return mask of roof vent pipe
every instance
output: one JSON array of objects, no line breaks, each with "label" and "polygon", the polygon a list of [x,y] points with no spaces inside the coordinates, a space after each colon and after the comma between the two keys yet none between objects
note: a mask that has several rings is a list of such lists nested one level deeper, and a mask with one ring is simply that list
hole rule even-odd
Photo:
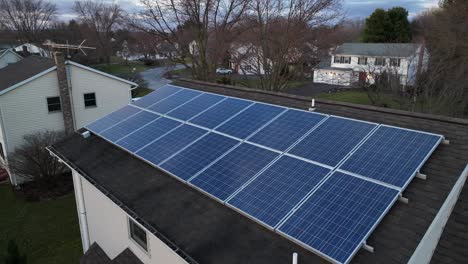
[{"label": "roof vent pipe", "polygon": [[298,264],[298,254],[297,253],[293,253],[293,259],[292,263],[294,264]]}]

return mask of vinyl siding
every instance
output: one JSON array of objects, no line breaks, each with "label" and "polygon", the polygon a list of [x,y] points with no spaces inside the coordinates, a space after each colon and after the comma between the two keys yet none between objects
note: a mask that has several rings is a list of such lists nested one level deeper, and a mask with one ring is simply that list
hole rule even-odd
[{"label": "vinyl siding", "polygon": [[90,244],[97,242],[100,246],[111,259],[115,258],[119,253],[128,248],[145,264],[157,264],[161,263],[170,264],[181,264],[186,262],[156,237],[147,232],[148,244],[148,253],[144,252],[137,244],[130,239],[128,224],[128,216],[124,211],[92,185],[82,177],[82,187],[86,212],[86,217],[88,225],[88,231],[90,240]]},{"label": "vinyl siding", "polygon": [[[67,69],[71,85],[73,101],[73,106],[75,118],[75,127],[78,129],[89,123],[106,115],[130,103],[131,101],[131,85],[90,71],[70,64]],[[84,93],[95,93],[96,95],[97,106],[86,108],[84,104]]]},{"label": "vinyl siding", "polygon": [[9,64],[11,63],[15,63],[19,61],[20,59],[19,57],[15,55],[11,52],[7,52],[7,53],[3,55],[0,59],[0,69],[5,67]]},{"label": "vinyl siding", "polygon": [[0,97],[0,102],[3,120],[5,137],[8,147],[7,152],[11,152],[23,143],[23,136],[29,134],[43,130],[49,130],[56,131],[64,129],[63,118],[61,112],[55,112],[49,113],[47,106],[47,97],[59,96],[58,83],[55,70],[43,76],[5,94]]}]

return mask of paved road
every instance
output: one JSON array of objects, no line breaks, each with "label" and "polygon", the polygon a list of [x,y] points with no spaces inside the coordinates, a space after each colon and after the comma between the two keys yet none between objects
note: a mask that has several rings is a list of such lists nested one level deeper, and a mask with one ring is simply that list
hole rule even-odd
[{"label": "paved road", "polygon": [[185,67],[182,65],[176,65],[176,66],[168,68],[166,67],[162,67],[152,68],[142,72],[140,74],[144,80],[148,83],[148,88],[155,89],[156,89],[165,85],[172,82],[171,80],[164,78],[163,74],[168,71],[170,70],[179,69]]}]

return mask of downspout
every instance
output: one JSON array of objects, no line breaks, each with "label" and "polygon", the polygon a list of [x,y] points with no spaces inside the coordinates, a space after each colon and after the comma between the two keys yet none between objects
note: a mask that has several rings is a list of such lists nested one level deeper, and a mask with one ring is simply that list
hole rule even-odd
[{"label": "downspout", "polygon": [[82,186],[82,180],[80,174],[75,171],[72,169],[73,180],[74,184],[75,194],[77,206],[81,237],[82,241],[83,252],[85,252],[89,249],[90,245],[88,225],[87,221],[85,204]]},{"label": "downspout", "polygon": [[[4,162],[8,163],[8,158],[7,160],[8,153],[8,149],[7,134],[5,128],[3,114],[3,112],[0,104],[0,127],[2,130],[3,140],[4,158]],[[15,186],[17,186],[17,181],[15,175],[12,174],[7,165],[5,169],[9,172],[8,173],[10,178],[11,185],[12,184]]]}]

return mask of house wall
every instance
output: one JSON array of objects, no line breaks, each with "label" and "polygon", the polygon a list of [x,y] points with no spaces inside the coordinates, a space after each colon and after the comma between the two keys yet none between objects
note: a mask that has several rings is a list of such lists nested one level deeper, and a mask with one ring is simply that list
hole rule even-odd
[{"label": "house wall", "polygon": [[12,53],[7,51],[0,59],[0,69],[5,67],[9,65],[7,64],[15,63],[21,60],[22,59],[18,56]]},{"label": "house wall", "polygon": [[4,137],[7,142],[7,152],[12,152],[17,147],[23,143],[23,135],[30,134],[42,130],[50,130],[55,131],[64,129],[63,117],[61,112],[53,112],[49,113],[47,105],[47,97],[59,96],[57,76],[54,70],[18,88],[12,90],[0,96],[0,102],[1,112],[3,119],[4,131]]},{"label": "house wall", "polygon": [[111,259],[115,258],[119,253],[128,248],[145,264],[158,264],[162,263],[169,264],[187,263],[184,260],[156,237],[147,231],[148,245],[148,254],[144,251],[134,242],[130,238],[128,224],[128,215],[119,207],[95,187],[82,177],[82,187],[84,199],[90,244],[97,242],[100,246]]},{"label": "house wall", "polygon": [[[75,119],[75,127],[78,129],[89,123],[98,119],[130,103],[131,101],[131,85],[118,80],[89,71],[73,65],[68,65],[67,69],[72,92],[72,101]],[[84,102],[84,93],[96,93],[96,97],[97,107],[85,107]]]}]

